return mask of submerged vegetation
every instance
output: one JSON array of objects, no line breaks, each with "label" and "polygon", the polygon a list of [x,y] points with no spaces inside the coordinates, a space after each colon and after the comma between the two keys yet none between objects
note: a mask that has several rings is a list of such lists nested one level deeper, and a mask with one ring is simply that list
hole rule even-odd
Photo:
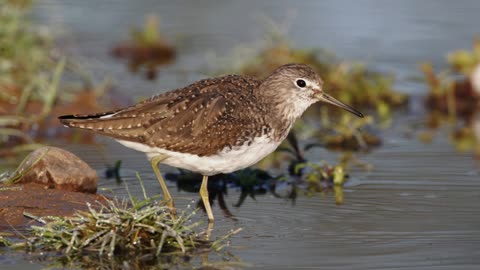
[{"label": "submerged vegetation", "polygon": [[323,162],[319,164],[308,162],[297,164],[295,169],[297,173],[301,170],[307,170],[302,174],[304,175],[303,180],[306,186],[305,191],[309,195],[320,192],[323,193],[333,190],[335,197],[336,204],[339,205],[344,203],[343,185],[348,179],[348,175],[346,174],[342,165],[331,166]]},{"label": "submerged vegetation", "polygon": [[[259,164],[260,167],[269,168],[280,161],[288,163],[288,173],[273,177],[266,173],[269,177],[264,177],[260,179],[268,180],[266,187],[275,197],[291,199],[293,202],[299,193],[311,196],[317,193],[324,194],[333,191],[335,196],[335,200],[338,205],[344,203],[343,194],[343,185],[348,179],[347,171],[351,162],[367,170],[369,166],[362,163],[357,160],[350,154],[341,155],[339,162],[335,165],[331,165],[324,161],[309,161],[306,156],[306,153],[316,147],[323,147],[324,145],[316,143],[312,143],[304,144],[300,143],[295,132],[290,132],[285,143],[275,152],[263,160]],[[282,183],[288,183],[291,187],[290,191],[284,196],[279,195],[277,188],[282,186]]]},{"label": "submerged vegetation", "polygon": [[428,109],[433,113],[440,113],[451,118],[457,118],[460,120],[466,120],[470,119],[478,108],[478,103],[480,100],[480,92],[479,85],[475,85],[475,79],[480,75],[475,72],[479,67],[480,63],[480,38],[473,41],[473,51],[460,50],[450,53],[447,58],[449,69],[436,74],[431,64],[427,63],[421,64],[420,68],[424,75],[424,78],[430,90],[427,96],[425,103]]},{"label": "submerged vegetation", "polygon": [[132,72],[144,71],[146,79],[155,79],[157,75],[157,71],[159,66],[172,63],[176,53],[174,48],[166,42],[164,37],[160,34],[158,17],[151,15],[146,18],[146,21],[143,29],[134,29],[131,33],[131,37],[129,41],[123,42],[114,47],[111,52],[113,56],[120,58],[126,58],[128,61],[128,66]]},{"label": "submerged vegetation", "polygon": [[[232,206],[240,208],[248,197],[255,199],[257,195],[263,195],[269,193],[276,197],[282,197],[275,192],[275,187],[278,182],[279,177],[273,177],[265,170],[253,168],[247,168],[242,170],[226,174],[219,174],[210,177],[208,185],[209,199],[211,203],[216,202],[223,213],[224,217],[235,219],[235,217],[232,213],[225,198],[230,188],[239,189],[240,193],[237,200]],[[179,169],[179,173],[166,173],[166,179],[176,182],[177,188],[182,191],[198,194],[201,182],[199,180],[202,176],[197,173]],[[202,200],[198,199],[196,207],[205,210]]]},{"label": "submerged vegetation", "polygon": [[431,63],[422,63],[420,68],[424,75],[424,79],[429,89],[425,102],[426,107],[429,111],[425,123],[428,130],[421,133],[420,138],[424,141],[429,141],[433,134],[435,129],[444,126],[448,126],[451,134],[450,139],[459,151],[475,150],[476,155],[480,157],[480,134],[477,134],[479,123],[478,114],[480,110],[480,86],[478,82],[480,81],[480,39],[478,38],[473,41],[473,47],[472,51],[462,50],[454,51],[447,56],[448,69],[436,74]]},{"label": "submerged vegetation", "polygon": [[345,114],[341,116],[336,125],[330,128],[322,128],[316,133],[320,141],[324,142],[325,147],[329,149],[342,150],[347,149],[355,151],[365,151],[378,146],[381,144],[381,140],[370,128],[374,121],[372,116],[367,116],[361,119],[355,121],[351,119],[355,116]]}]

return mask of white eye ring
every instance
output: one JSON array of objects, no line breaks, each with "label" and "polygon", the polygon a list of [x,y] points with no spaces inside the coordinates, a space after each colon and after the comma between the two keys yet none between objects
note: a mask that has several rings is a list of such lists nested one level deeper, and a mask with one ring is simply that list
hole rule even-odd
[{"label": "white eye ring", "polygon": [[301,79],[297,79],[296,82],[295,82],[298,87],[302,88],[306,87],[307,84],[305,80]]}]

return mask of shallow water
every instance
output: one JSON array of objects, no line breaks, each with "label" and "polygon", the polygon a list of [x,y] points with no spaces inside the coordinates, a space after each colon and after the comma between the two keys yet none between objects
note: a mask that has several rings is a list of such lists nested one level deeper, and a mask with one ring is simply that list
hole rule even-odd
[{"label": "shallow water", "polygon": [[[185,84],[201,77],[207,53],[227,54],[235,45],[254,41],[262,36],[263,30],[256,18],[264,14],[280,22],[291,9],[297,12],[288,34],[298,47],[319,47],[333,50],[342,58],[366,60],[374,69],[397,73],[398,89],[417,95],[424,94],[424,86],[408,79],[418,74],[417,62],[427,60],[441,65],[447,52],[460,48],[469,48],[478,28],[479,1],[462,1],[461,5],[452,1],[320,1],[259,1],[190,3],[186,1],[104,1],[66,1],[40,0],[34,15],[35,20],[53,25],[64,33],[62,44],[99,78],[111,74],[118,92],[135,97],[147,96]],[[255,201],[248,197],[241,208],[232,207],[241,193],[236,189],[229,189],[225,201],[236,219],[223,218],[217,203],[213,207],[216,219],[214,236],[239,227],[245,229],[232,238],[229,252],[256,269],[394,269],[398,268],[431,269],[477,269],[480,264],[480,170],[471,153],[457,153],[450,143],[446,132],[439,132],[431,144],[420,143],[417,139],[406,136],[411,120],[421,116],[415,105],[410,107],[384,135],[384,145],[371,153],[360,155],[361,160],[374,164],[371,173],[355,168],[345,189],[345,204],[336,207],[333,195],[308,197],[300,196],[295,203],[268,195],[257,195]],[[162,69],[158,80],[150,82],[128,72],[123,63],[111,58],[107,52],[115,42],[125,39],[131,26],[141,24],[146,13],[160,14],[161,30],[181,47],[176,63]],[[63,145],[83,158],[102,175],[106,164],[112,164],[119,159],[123,160],[121,174],[135,196],[142,196],[135,172],[139,171],[151,195],[161,191],[144,156],[104,138],[98,138],[99,146]],[[0,268],[22,265],[26,269],[37,269],[38,265],[17,254],[0,254]],[[184,208],[198,200],[197,194],[177,190],[175,183],[169,182],[170,189],[179,207]],[[124,185],[102,177],[100,186],[126,196]],[[311,152],[311,160],[325,159],[333,162],[337,154],[322,149]],[[175,172],[173,168],[161,167],[164,172]]]}]

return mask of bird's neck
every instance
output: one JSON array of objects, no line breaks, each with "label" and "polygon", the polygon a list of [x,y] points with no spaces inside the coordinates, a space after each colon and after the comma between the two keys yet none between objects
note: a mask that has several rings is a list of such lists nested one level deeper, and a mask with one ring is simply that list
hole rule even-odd
[{"label": "bird's neck", "polygon": [[294,123],[313,102],[296,97],[288,97],[288,92],[280,89],[277,91],[271,91],[271,88],[265,91],[260,90],[257,94],[257,98],[261,100],[265,106],[268,109],[266,113],[268,116],[266,120],[272,124],[277,133],[283,134],[286,136]]},{"label": "bird's neck", "polygon": [[293,102],[288,102],[288,105],[283,102],[278,102],[274,108],[274,111],[277,119],[280,119],[277,125],[277,129],[279,133],[283,134],[283,139],[284,139],[295,122],[311,104],[310,102],[306,102],[303,100],[297,100]]}]

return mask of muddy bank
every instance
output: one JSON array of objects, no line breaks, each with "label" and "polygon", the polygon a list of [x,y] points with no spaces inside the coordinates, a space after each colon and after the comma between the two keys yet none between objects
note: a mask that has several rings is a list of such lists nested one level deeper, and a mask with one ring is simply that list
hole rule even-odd
[{"label": "muddy bank", "polygon": [[47,188],[43,185],[34,183],[24,184],[8,185],[0,184],[0,231],[6,230],[13,231],[13,228],[17,229],[22,229],[33,224],[39,223],[24,216],[24,212],[40,217],[47,216],[71,216],[78,210],[87,210],[86,204],[89,203],[95,205],[97,201],[104,201],[105,197],[101,195],[77,192],[71,192]]}]

